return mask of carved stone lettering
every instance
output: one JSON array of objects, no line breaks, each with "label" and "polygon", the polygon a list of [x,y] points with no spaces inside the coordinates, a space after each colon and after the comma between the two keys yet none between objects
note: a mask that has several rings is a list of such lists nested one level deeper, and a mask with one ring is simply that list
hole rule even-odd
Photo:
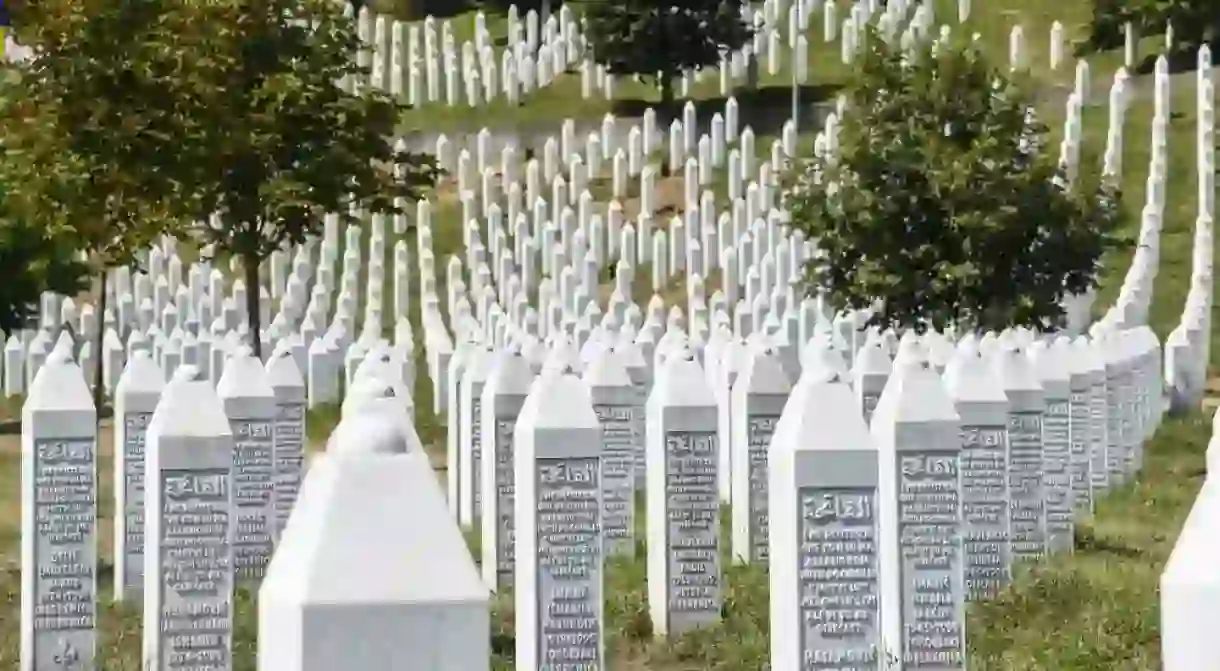
[{"label": "carved stone lettering", "polygon": [[1042,432],[1043,414],[1039,412],[1015,412],[1009,414],[1009,482],[1011,502],[1011,550],[1014,561],[1039,560],[1046,552],[1044,497],[1042,475]]},{"label": "carved stone lettering", "polygon": [[92,440],[35,439],[33,468],[34,564],[36,571],[33,594],[34,668],[93,669],[96,643],[97,497],[95,474],[95,444]]},{"label": "carved stone lettering", "polygon": [[514,432],[515,420],[502,420],[497,420],[495,430],[496,465],[497,519],[494,523],[498,523],[497,544],[497,570],[503,579],[511,578],[514,570],[514,548],[515,536],[514,515],[515,487],[514,464]]},{"label": "carved stone lettering", "polygon": [[1092,485],[1090,467],[1090,447],[1092,443],[1092,423],[1090,403],[1090,394],[1086,391],[1073,391],[1069,398],[1069,468],[1074,510],[1086,513],[1092,510]]},{"label": "carved stone lettering", "polygon": [[636,438],[635,448],[636,452],[635,463],[635,489],[641,489],[645,486],[646,462],[646,414],[645,409],[647,398],[647,389],[645,385],[636,385],[638,399],[634,410]]},{"label": "carved stone lettering", "polygon": [[801,622],[800,633],[801,668],[810,671],[876,671],[879,651],[879,609],[877,532],[875,508],[875,488],[847,489],[805,487],[798,492],[800,543],[798,547]]},{"label": "carved stone lettering", "polygon": [[970,600],[994,596],[1008,580],[1010,563],[1009,510],[1006,453],[1007,432],[1004,426],[968,426],[963,426],[963,450],[960,456],[963,506],[963,533],[966,589]]},{"label": "carved stone lettering", "polygon": [[603,534],[606,555],[632,554],[634,550],[634,464],[636,451],[632,408],[626,406],[598,405],[594,407],[603,431]]},{"label": "carved stone lettering", "polygon": [[927,451],[901,454],[898,478],[898,519],[902,596],[901,612],[902,620],[902,669],[961,669],[965,665],[964,612],[965,594],[963,563],[960,535],[961,503],[959,495],[959,456],[957,452]]},{"label": "carved stone lettering", "polygon": [[717,437],[713,432],[670,432],[665,437],[667,473],[665,478],[668,562],[668,605],[670,630],[679,632],[718,619],[721,606],[721,574],[719,562],[719,537],[720,523],[717,475]]},{"label": "carved stone lettering", "polygon": [[1090,446],[1090,471],[1094,490],[1105,490],[1109,485],[1109,454],[1107,433],[1110,429],[1109,418],[1109,393],[1104,380],[1098,382],[1093,386],[1090,401],[1090,415],[1092,428]]},{"label": "carved stone lettering", "polygon": [[749,502],[749,535],[752,561],[767,562],[769,548],[768,481],[768,469],[767,452],[779,417],[775,415],[760,416],[749,416],[747,424]]},{"label": "carved stone lettering", "polygon": [[273,493],[273,422],[235,419],[231,423],[235,441],[233,481],[234,503],[237,517],[233,545],[234,565],[239,580],[257,580],[263,577],[272,549],[272,530],[275,523]]},{"label": "carved stone lettering", "polygon": [[1140,454],[1140,442],[1138,434],[1136,415],[1138,411],[1138,394],[1135,383],[1133,371],[1125,368],[1118,377],[1120,411],[1119,416],[1119,441],[1122,451],[1122,459],[1120,465],[1124,477],[1136,471],[1142,460]]},{"label": "carved stone lettering", "polygon": [[1046,539],[1048,550],[1055,551],[1071,550],[1073,543],[1073,517],[1070,466],[1069,423],[1069,403],[1067,399],[1048,399],[1046,412],[1043,422],[1043,456],[1042,461],[1046,524]]},{"label": "carved stone lettering", "polygon": [[274,504],[276,517],[277,535],[283,530],[295,504],[301,483],[303,460],[303,437],[305,405],[301,403],[279,404],[275,428],[275,439]]},{"label": "carved stone lettering", "polygon": [[1107,376],[1106,393],[1106,466],[1110,481],[1114,483],[1121,483],[1124,479],[1126,460],[1122,439],[1123,410],[1121,402],[1123,394],[1118,376]]},{"label": "carved stone lettering", "polygon": [[229,498],[232,485],[230,471],[223,469],[163,471],[164,503],[159,513],[162,517],[161,536],[158,540],[162,561],[160,580],[163,598],[158,635],[162,636],[160,668],[182,671],[209,671],[232,668],[233,567],[231,563]]},{"label": "carved stone lettering", "polygon": [[[472,490],[471,495],[473,502],[473,514],[476,519],[481,516],[481,491],[480,487],[481,475],[482,441],[481,412],[481,394],[473,394],[471,402],[471,425],[470,429],[471,459],[471,484]],[[474,391],[480,391],[483,385],[476,385]]]},{"label": "carved stone lettering", "polygon": [[599,460],[595,458],[539,459],[536,486],[538,494],[537,521],[538,560],[539,668],[546,671],[598,671],[602,670],[602,544],[599,539],[601,514]]},{"label": "carved stone lettering", "polygon": [[123,582],[126,589],[141,590],[143,582],[144,523],[144,455],[147,427],[152,416],[152,412],[129,412],[124,417],[125,426],[124,463],[123,482],[125,499],[124,528],[126,558]]}]

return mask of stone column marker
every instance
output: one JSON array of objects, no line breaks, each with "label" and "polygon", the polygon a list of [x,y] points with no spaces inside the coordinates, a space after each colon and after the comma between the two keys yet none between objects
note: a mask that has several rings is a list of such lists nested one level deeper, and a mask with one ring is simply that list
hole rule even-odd
[{"label": "stone column marker", "polygon": [[234,504],[234,444],[232,431],[220,400],[210,382],[198,378],[195,366],[180,366],[167,387],[147,429],[145,463],[146,541],[145,545],[143,667],[151,671],[165,671],[182,667],[187,660],[216,669],[232,669],[232,657],[235,573],[233,544],[238,518]]},{"label": "stone column marker", "polygon": [[735,559],[743,563],[768,562],[768,453],[774,432],[792,388],[777,351],[767,347],[749,353],[744,367],[737,376],[731,392],[732,436],[731,456],[732,552]]},{"label": "stone column marker", "polygon": [[657,375],[647,405],[647,421],[646,523],[647,543],[648,601],[655,634],[659,636],[671,636],[719,621],[723,595],[720,559],[720,521],[717,476],[717,409],[714,395],[692,351],[680,346],[670,353]]},{"label": "stone column marker", "polygon": [[302,376],[291,350],[282,350],[272,355],[266,366],[267,380],[273,391],[276,402],[276,414],[274,426],[273,487],[275,518],[273,540],[277,542],[294,507],[303,475],[304,446],[307,440],[306,431],[306,387]]},{"label": "stone column marker", "polygon": [[619,353],[616,348],[606,347],[592,360],[584,372],[583,378],[590,388],[594,410],[601,427],[602,462],[603,536],[604,548],[607,556],[622,555],[635,556],[635,465],[636,453],[635,418],[637,391]]},{"label": "stone column marker", "polygon": [[960,459],[962,448],[960,419],[949,396],[921,351],[909,352],[891,377],[875,409],[870,432],[880,451],[878,498],[881,544],[882,622],[884,657],[890,668],[964,669],[966,664],[964,563],[961,544],[962,518]]},{"label": "stone column marker", "polygon": [[487,587],[495,591],[512,580],[514,568],[514,504],[515,488],[514,465],[514,428],[534,380],[534,374],[519,347],[511,345],[506,349],[497,352],[482,392],[483,451],[486,458],[482,462],[481,484],[482,488],[482,576]]},{"label": "stone column marker", "polygon": [[602,465],[601,430],[587,385],[569,369],[544,374],[536,380],[514,428],[516,497],[515,578],[516,663],[521,669],[568,668],[605,669],[605,661],[601,479]]},{"label": "stone column marker", "polygon": [[22,410],[20,671],[36,671],[66,668],[93,669],[96,663],[98,569],[98,505],[96,413],[81,368],[64,354],[49,356],[31,382]]},{"label": "stone column marker", "polygon": [[878,453],[851,387],[847,384],[840,355],[831,351],[839,366],[823,366],[814,358],[794,388],[773,436],[769,461],[769,569],[771,589],[771,668],[775,671],[799,671],[810,668],[876,669],[881,650],[877,487],[878,483]]},{"label": "stone column marker", "polygon": [[138,351],[129,359],[115,390],[114,429],[115,463],[114,468],[115,511],[124,511],[114,515],[114,597],[116,601],[123,601],[129,593],[138,593],[143,587],[144,528],[145,524],[144,483],[146,432],[165,385],[165,375],[147,351]]}]

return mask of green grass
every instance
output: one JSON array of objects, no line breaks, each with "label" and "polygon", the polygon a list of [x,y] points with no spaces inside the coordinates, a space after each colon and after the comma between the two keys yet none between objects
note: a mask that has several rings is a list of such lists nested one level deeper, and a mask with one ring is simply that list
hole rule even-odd
[{"label": "green grass", "polygon": [[[1145,469],[1133,482],[1101,499],[1094,517],[1078,525],[1076,553],[1057,556],[1023,574],[996,600],[971,606],[968,631],[972,669],[1058,669],[1076,671],[1156,668],[1159,663],[1158,577],[1203,477],[1203,453],[1209,434],[1208,422],[1198,414],[1167,422],[1145,449]],[[764,668],[768,652],[768,588],[765,572],[754,568],[728,567],[723,623],[670,641],[653,639],[647,610],[642,546],[635,560],[615,560],[608,566],[606,587],[610,668],[632,671],[751,671]],[[1162,338],[1176,323],[1186,294],[1195,203],[1194,86],[1183,79],[1174,85],[1174,116],[1169,129],[1170,180],[1159,270],[1149,320]],[[1006,58],[1008,29],[1017,22],[1024,26],[1031,67],[1048,101],[1043,117],[1056,128],[1062,123],[1062,96],[1047,93],[1073,80],[1071,63],[1055,74],[1047,71],[1049,26],[1057,17],[1074,37],[1088,17],[1087,0],[989,0],[975,3],[971,25],[997,58]],[[19,448],[13,436],[0,442],[0,668],[16,668],[19,573],[17,569]],[[555,124],[564,117],[597,118],[609,108],[579,101],[579,80],[571,77],[512,111],[481,107],[467,119],[445,113],[428,118],[427,128],[444,129],[466,124]],[[1148,161],[1151,101],[1141,97],[1131,106],[1124,145],[1125,206],[1133,216],[1141,210]],[[101,652],[106,671],[139,669],[140,618],[137,605],[103,608]],[[417,429],[423,442],[435,450],[444,444],[444,419],[431,414],[431,387],[426,374],[418,312],[412,314],[417,343],[418,381],[415,391]],[[440,295],[445,296],[444,260],[462,247],[456,202],[440,199],[433,211],[433,245],[437,262]],[[513,630],[511,594],[494,600],[491,639],[494,669],[512,669]],[[256,626],[251,596],[242,592],[238,597],[236,669],[253,670]],[[1084,170],[1099,169],[1100,143],[1104,141],[1104,108],[1086,109]],[[821,49],[820,30],[814,29],[810,57],[830,66],[811,69],[811,82],[832,85],[842,80],[837,51]],[[1108,259],[1099,305],[1111,303],[1130,258],[1129,250]],[[110,477],[99,478],[104,565],[102,585],[109,586]],[[1107,52],[1091,58],[1094,90],[1104,92],[1122,55]],[[309,430],[314,439],[325,437],[338,418],[336,407],[322,407],[309,414]],[[937,0],[938,22],[956,24],[953,0]],[[636,276],[637,300],[650,296],[648,268],[640,268]],[[685,291],[676,283],[665,292],[668,304],[683,300]],[[109,447],[103,444],[99,472],[110,473]],[[760,131],[758,151],[765,156],[771,140]],[[387,282],[385,315],[391,315],[392,288]],[[424,109],[416,113],[407,123],[422,123]],[[406,234],[415,257],[414,232]],[[392,244],[387,244],[387,269],[392,258]],[[652,100],[646,90],[629,94]]]}]

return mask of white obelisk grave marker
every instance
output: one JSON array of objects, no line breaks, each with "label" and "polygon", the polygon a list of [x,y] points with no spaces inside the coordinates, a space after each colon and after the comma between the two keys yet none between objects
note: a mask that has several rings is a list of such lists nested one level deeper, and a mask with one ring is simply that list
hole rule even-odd
[{"label": "white obelisk grave marker", "polygon": [[234,563],[233,542],[235,531],[233,435],[222,404],[210,382],[201,379],[192,365],[178,368],[151,420],[146,437],[144,623],[161,623],[144,629],[143,666],[150,671],[162,671],[193,666],[231,670],[234,605]]},{"label": "white obelisk grave marker", "polygon": [[498,592],[500,586],[511,582],[514,569],[514,498],[515,494],[514,455],[514,429],[534,379],[530,365],[518,347],[512,346],[497,353],[482,393],[483,459],[481,463],[482,511],[482,577],[488,588]]},{"label": "white obelisk grave marker", "polygon": [[965,593],[963,553],[960,545],[962,510],[960,459],[962,448],[960,421],[953,404],[937,375],[918,348],[896,366],[871,418],[871,434],[880,451],[878,506],[881,533],[882,617],[886,659],[897,657],[898,668],[964,669],[965,662]]},{"label": "white obelisk grave marker", "polygon": [[720,522],[717,471],[717,404],[713,393],[693,353],[683,348],[669,354],[657,374],[647,407],[647,439],[646,505],[648,600],[655,635],[674,635],[719,621],[723,595],[720,559]]},{"label": "white obelisk grave marker", "polygon": [[143,586],[144,516],[144,479],[146,430],[166,383],[164,373],[146,350],[136,350],[129,360],[115,390],[114,437],[115,458],[114,479],[115,508],[114,523],[114,598],[121,601],[131,592],[139,592]]},{"label": "white obelisk grave marker", "polygon": [[534,385],[515,426],[515,510],[517,522],[515,541],[516,665],[523,669],[573,668],[605,669],[601,478],[601,432],[588,387],[579,377],[567,370],[543,373]]},{"label": "white obelisk grave marker", "polygon": [[64,354],[52,353],[34,377],[22,410],[22,559],[20,671],[40,671],[44,669],[91,669],[95,667],[97,620],[97,570],[98,566],[96,417],[92,399],[80,368]]},{"label": "white obelisk grave marker", "polygon": [[769,477],[771,620],[771,667],[773,671],[802,671],[806,669],[877,669],[880,657],[879,584],[877,509],[878,453],[851,387],[844,380],[842,355],[832,351],[828,354],[839,359],[839,367],[821,366],[808,367],[789,398],[770,445]]}]

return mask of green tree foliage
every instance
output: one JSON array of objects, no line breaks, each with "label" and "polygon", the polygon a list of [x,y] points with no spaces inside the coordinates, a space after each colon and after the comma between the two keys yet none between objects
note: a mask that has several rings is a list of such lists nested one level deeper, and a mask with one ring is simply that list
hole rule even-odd
[{"label": "green tree foliage", "polygon": [[214,225],[200,226],[195,233],[219,252],[240,258],[245,276],[252,348],[259,354],[259,267],[273,251],[321,233],[324,214],[334,212],[349,220],[352,208],[397,213],[396,199],[413,199],[435,182],[436,171],[430,158],[396,149],[390,141],[402,108],[380,91],[366,90],[355,96],[335,84],[342,80],[367,81],[370,72],[355,65],[354,54],[359,45],[354,21],[344,17],[342,4],[326,0],[210,0],[199,5],[199,24],[208,44],[198,55],[203,126],[199,142],[190,146],[203,213],[215,213]]},{"label": "green tree foliage", "polygon": [[751,31],[742,18],[743,3],[737,0],[675,0],[663,2],[652,0],[623,0],[618,2],[596,2],[589,5],[586,14],[586,34],[595,61],[605,66],[610,73],[638,75],[656,81],[660,88],[662,109],[669,110],[674,99],[673,82],[683,71],[717,65],[722,52],[742,48],[751,37]]},{"label": "green tree foliage", "polygon": [[1191,51],[1204,44],[1220,44],[1220,3],[1215,0],[1127,0],[1129,11],[1140,18],[1144,32],[1163,32],[1172,25],[1174,39],[1174,49],[1178,51]]},{"label": "green tree foliage", "polygon": [[1103,253],[1120,243],[1118,193],[1106,184],[1065,184],[1058,162],[1045,148],[1047,128],[1032,119],[1032,102],[1017,85],[988,64],[973,45],[952,44],[906,57],[874,35],[867,36],[859,74],[847,91],[851,111],[840,126],[838,154],[801,161],[789,176],[792,225],[817,242],[819,254],[803,268],[806,292],[823,292],[840,308],[865,309],[882,300],[872,324],[920,329],[952,323],[997,330],[1014,324],[1043,329],[1062,318],[1061,298],[1094,287]]},{"label": "green tree foliage", "polygon": [[[195,101],[182,78],[183,53],[190,53],[197,35],[180,0],[37,0],[12,5],[14,27],[27,45],[34,47],[33,58],[18,68],[5,93],[9,101],[0,120],[6,150],[19,155],[38,169],[27,171],[12,196],[21,200],[31,227],[70,231],[78,250],[85,250],[98,277],[98,289],[107,269],[135,264],[138,254],[159,236],[174,229],[193,209],[186,186],[187,168],[180,150],[184,139],[192,135]],[[95,403],[101,403],[101,358],[97,356]],[[105,312],[106,291],[96,290],[100,314]],[[95,350],[101,352],[101,328]]]}]

